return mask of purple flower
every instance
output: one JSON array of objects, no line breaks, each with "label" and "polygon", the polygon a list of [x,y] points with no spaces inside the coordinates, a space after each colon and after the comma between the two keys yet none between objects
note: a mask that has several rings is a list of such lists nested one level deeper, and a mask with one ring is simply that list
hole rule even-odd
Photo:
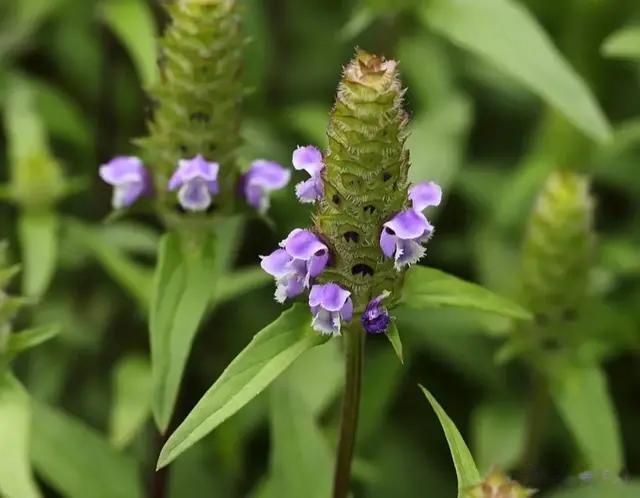
[{"label": "purple flower", "polygon": [[296,185],[296,194],[300,202],[305,203],[314,203],[323,196],[324,190],[321,175],[324,165],[322,154],[316,147],[308,145],[309,146],[297,147],[293,154],[292,159],[293,165],[296,170],[305,170],[311,177],[311,178]]},{"label": "purple flower", "polygon": [[412,203],[412,208],[398,213],[390,220],[383,224],[383,229],[380,238],[380,245],[385,257],[394,257],[396,270],[400,271],[404,267],[417,262],[424,255],[425,250],[422,245],[428,241],[435,229],[421,211],[430,206],[436,206],[440,204],[442,195],[441,188],[433,182],[422,182],[410,187],[408,196]]},{"label": "purple flower", "polygon": [[276,281],[276,288],[275,297],[277,301],[282,303],[288,298],[294,297],[302,293],[304,289],[309,287],[311,278],[318,276],[326,267],[329,257],[327,246],[319,240],[315,234],[307,230],[294,229],[285,240],[280,243],[281,248],[276,250],[268,256],[262,257],[261,266],[266,272],[275,277]]},{"label": "purple flower", "polygon": [[366,332],[376,334],[385,332],[389,326],[390,320],[389,314],[386,308],[381,305],[383,300],[391,294],[387,291],[384,291],[381,295],[371,300],[367,305],[361,317],[361,322]]},{"label": "purple flower", "polygon": [[265,213],[270,205],[270,192],[285,187],[290,180],[291,172],[275,162],[260,159],[253,161],[249,170],[243,177],[243,191],[247,202],[261,213]]},{"label": "purple flower", "polygon": [[100,166],[99,171],[100,177],[107,183],[113,186],[112,206],[116,209],[128,207],[136,201],[140,196],[149,194],[151,191],[151,182],[147,171],[142,162],[139,158],[132,156],[120,156],[112,159],[107,163]]},{"label": "purple flower", "polygon": [[422,211],[426,208],[432,206],[437,206],[440,204],[442,196],[442,191],[440,186],[433,182],[420,182],[410,188],[408,196],[412,203],[412,209],[418,212]]},{"label": "purple flower", "polygon": [[332,335],[340,335],[341,325],[342,320],[348,321],[352,320],[353,306],[350,295],[352,294],[335,283],[330,283],[322,285],[314,285],[311,289],[309,296],[309,304],[313,316],[312,323],[312,327],[321,334]]},{"label": "purple flower", "polygon": [[206,210],[210,206],[213,196],[218,193],[218,186],[217,179],[219,168],[219,164],[215,162],[208,162],[202,155],[198,155],[190,159],[183,159],[178,162],[178,167],[170,179],[168,186],[169,190],[173,191],[179,188],[178,195],[178,199],[180,204],[185,210],[194,212]]}]

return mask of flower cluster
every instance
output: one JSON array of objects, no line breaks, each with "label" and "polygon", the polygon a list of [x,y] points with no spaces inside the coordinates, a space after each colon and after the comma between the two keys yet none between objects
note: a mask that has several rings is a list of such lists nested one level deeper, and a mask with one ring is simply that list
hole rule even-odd
[{"label": "flower cluster", "polygon": [[[296,228],[279,244],[279,248],[262,258],[261,267],[276,279],[275,299],[280,303],[309,291],[308,301],[312,316],[312,327],[320,333],[330,335],[340,335],[342,322],[351,322],[354,310],[352,292],[332,281],[319,282],[318,277],[330,266],[331,256],[329,247],[318,234],[310,230]],[[399,273],[420,259],[425,253],[424,245],[433,234],[434,228],[422,212],[425,208],[440,205],[442,194],[440,187],[431,181],[413,185],[408,191],[407,203],[412,206],[397,213],[380,227],[379,246],[381,257],[394,259],[394,267]],[[324,185],[321,173],[325,166],[322,154],[316,147],[309,145],[295,149],[292,160],[295,169],[307,171],[312,178],[296,185],[296,194],[301,203],[320,201],[324,195]],[[360,321],[365,331],[372,333],[384,333],[392,320],[383,302],[391,293],[385,289],[381,294],[369,301],[360,317]]]},{"label": "flower cluster", "polygon": [[[177,167],[168,182],[167,187],[169,191],[177,191],[177,201],[184,210],[190,212],[204,212],[211,206],[213,199],[219,192],[218,176],[221,166],[216,162],[209,162],[200,154],[192,158],[179,160]],[[102,179],[113,187],[112,205],[115,209],[128,208],[140,197],[151,195],[153,191],[150,175],[140,159],[132,156],[119,156],[100,166],[99,173]],[[274,162],[260,159],[254,161],[247,172],[241,178],[241,191],[247,203],[262,214],[268,209],[270,202],[270,193],[286,186],[290,179],[291,171]]]}]

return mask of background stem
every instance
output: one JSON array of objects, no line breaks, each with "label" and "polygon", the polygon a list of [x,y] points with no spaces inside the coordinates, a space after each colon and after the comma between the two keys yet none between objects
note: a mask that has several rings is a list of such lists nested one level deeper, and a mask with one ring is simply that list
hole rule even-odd
[{"label": "background stem", "polygon": [[349,491],[351,465],[355,447],[362,379],[364,350],[364,331],[358,324],[347,329],[344,334],[345,348],[345,370],[346,378],[342,412],[341,426],[334,480],[333,498],[347,498]]}]

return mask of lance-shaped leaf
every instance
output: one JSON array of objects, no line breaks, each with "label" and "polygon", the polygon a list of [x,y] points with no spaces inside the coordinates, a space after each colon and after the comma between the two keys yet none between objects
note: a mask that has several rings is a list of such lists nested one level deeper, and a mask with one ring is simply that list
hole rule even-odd
[{"label": "lance-shaped leaf", "polygon": [[215,288],[215,280],[214,241],[212,235],[200,240],[192,240],[174,233],[167,233],[161,242],[156,270],[150,314],[150,331],[153,389],[152,404],[154,417],[161,431],[166,430],[172,415],[180,383],[195,334],[204,315]]},{"label": "lance-shaped leaf", "polygon": [[156,31],[153,13],[148,2],[141,0],[104,0],[101,6],[102,16],[107,25],[126,48],[135,65],[141,80],[146,87],[152,84],[157,80],[157,66]]},{"label": "lance-shaped leaf", "polygon": [[125,357],[116,364],[113,373],[113,383],[112,388],[113,396],[110,417],[110,441],[113,446],[120,449],[126,447],[133,439],[150,416],[151,412],[151,369],[148,359],[139,356],[131,355]]},{"label": "lance-shaped leaf", "polygon": [[402,303],[411,308],[446,307],[457,307],[493,313],[510,318],[526,320],[531,319],[531,314],[519,305],[480,286],[463,280],[438,270],[422,266],[414,266],[407,271],[403,291]]},{"label": "lance-shaped leaf", "polygon": [[623,28],[609,36],[603,43],[601,51],[603,55],[614,58],[640,59],[640,25],[636,25]]},{"label": "lance-shaped leaf", "polygon": [[464,490],[481,482],[481,477],[471,454],[461,435],[453,422],[430,392],[420,385],[420,387],[434,410],[444,431],[454,463],[458,482],[458,498],[463,498],[463,494]]},{"label": "lance-shaped leaf", "polygon": [[389,326],[388,330],[385,334],[390,342],[391,345],[396,355],[401,363],[404,363],[403,348],[401,340],[397,326],[395,322],[392,322]]},{"label": "lance-shaped leaf", "polygon": [[614,406],[609,394],[605,375],[599,367],[557,364],[546,370],[550,377],[551,395],[557,409],[576,442],[589,469],[594,470],[605,470],[616,474],[621,470],[623,463],[623,453],[620,432]]},{"label": "lance-shaped leaf", "polygon": [[8,340],[6,354],[11,358],[23,352],[39,345],[55,337],[60,331],[60,327],[57,325],[44,325],[10,334]]},{"label": "lance-shaped leaf", "polygon": [[584,82],[565,60],[532,15],[518,2],[507,0],[432,0],[421,10],[422,16],[427,25],[456,44],[490,62],[534,92],[559,111],[577,127],[595,140],[603,141],[610,136],[610,127],[598,104]]},{"label": "lance-shaped leaf", "polygon": [[325,498],[330,496],[334,461],[328,442],[315,419],[314,413],[302,394],[303,386],[298,386],[300,379],[293,378],[290,371],[271,387],[271,437],[272,441],[271,464],[271,486],[274,496],[290,497],[305,496],[309,498]]},{"label": "lance-shaped leaf", "polygon": [[33,416],[31,455],[32,461],[38,473],[63,496],[89,498],[141,498],[142,488],[134,460],[114,450],[100,434],[80,421],[53,408],[39,403],[33,403]]},{"label": "lance-shaped leaf", "polygon": [[7,498],[37,498],[41,496],[33,478],[29,458],[29,449],[31,410],[29,396],[22,386],[13,376],[10,372],[6,371],[0,375],[0,439],[2,446],[2,455],[0,459],[0,496]]},{"label": "lance-shaped leaf", "polygon": [[170,437],[160,453],[158,464],[159,468],[168,464],[184,451],[206,435],[239,410],[261,392],[305,351],[324,342],[326,338],[312,331],[308,307],[301,305],[295,305],[258,333],[249,344],[230,364],[199,401],[188,416]]},{"label": "lance-shaped leaf", "polygon": [[22,249],[23,265],[24,269],[22,273],[24,294],[28,296],[41,296],[46,290],[54,273],[57,256],[57,246],[58,216],[53,212],[26,212],[19,218],[19,233]]},{"label": "lance-shaped leaf", "polygon": [[104,268],[106,272],[134,298],[142,310],[148,310],[153,279],[151,270],[137,263],[120,247],[114,244],[115,232],[115,227],[111,227],[111,231],[107,229],[100,231],[76,222],[68,222],[67,231],[75,240],[79,244],[91,252]]}]

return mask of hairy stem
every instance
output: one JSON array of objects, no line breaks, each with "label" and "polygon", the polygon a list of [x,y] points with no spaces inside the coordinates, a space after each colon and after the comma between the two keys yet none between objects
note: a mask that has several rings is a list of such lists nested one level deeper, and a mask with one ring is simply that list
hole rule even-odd
[{"label": "hairy stem", "polygon": [[342,411],[342,417],[334,480],[333,498],[347,498],[349,490],[352,460],[355,446],[360,402],[364,354],[364,331],[358,324],[347,329],[344,336],[345,344],[345,366],[346,380]]}]

